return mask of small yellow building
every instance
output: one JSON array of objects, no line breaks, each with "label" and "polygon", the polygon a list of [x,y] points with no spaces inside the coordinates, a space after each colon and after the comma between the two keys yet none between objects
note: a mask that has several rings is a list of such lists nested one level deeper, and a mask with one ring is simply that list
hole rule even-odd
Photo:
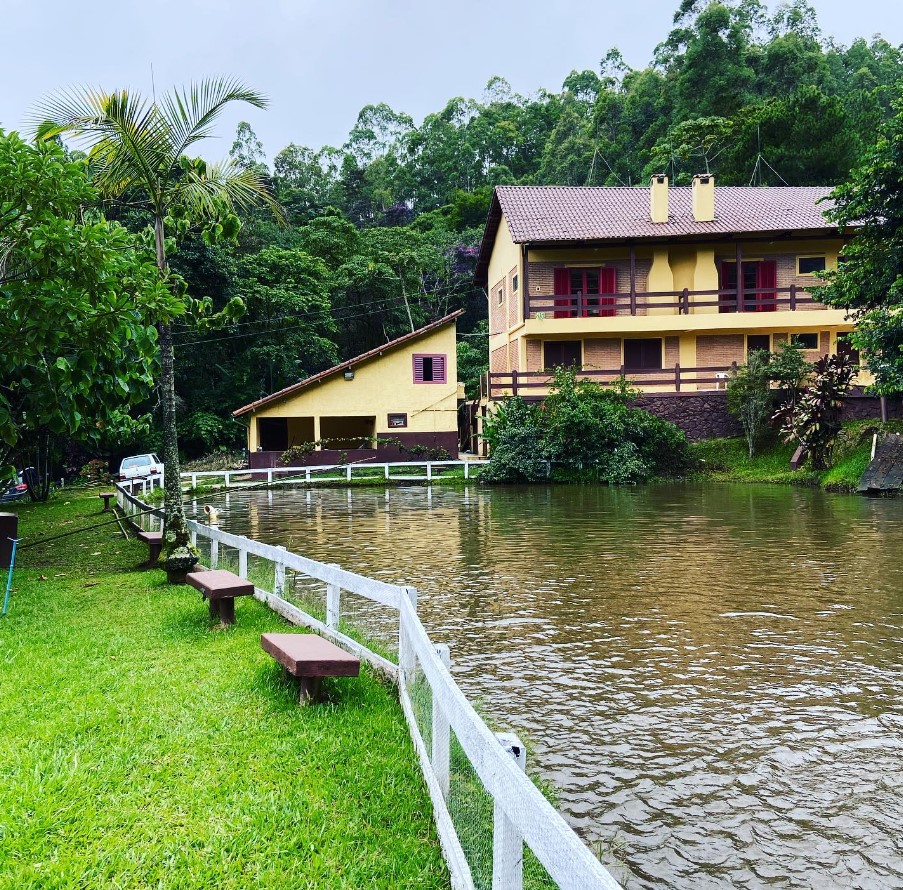
[{"label": "small yellow building", "polygon": [[463,312],[458,311],[422,328],[234,411],[234,416],[248,418],[248,445],[251,469],[275,467],[286,450],[298,445],[309,452],[292,463],[322,464],[366,460],[392,461],[418,458],[424,455],[458,457],[458,387],[456,360],[456,320]]}]

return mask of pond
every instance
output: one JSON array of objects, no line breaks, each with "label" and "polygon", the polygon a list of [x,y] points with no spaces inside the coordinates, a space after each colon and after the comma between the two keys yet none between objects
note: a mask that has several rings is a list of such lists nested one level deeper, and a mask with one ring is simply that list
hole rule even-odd
[{"label": "pond", "polygon": [[631,888],[900,888],[903,879],[903,504],[782,487],[689,485],[613,489],[587,486],[451,490],[420,488],[256,491],[231,494],[221,516],[222,527],[369,575],[418,587],[419,611],[432,638],[452,648],[453,671],[464,691],[500,725],[517,731],[528,743],[530,762],[556,787],[564,815],[589,842],[601,841],[624,861],[617,874]]}]

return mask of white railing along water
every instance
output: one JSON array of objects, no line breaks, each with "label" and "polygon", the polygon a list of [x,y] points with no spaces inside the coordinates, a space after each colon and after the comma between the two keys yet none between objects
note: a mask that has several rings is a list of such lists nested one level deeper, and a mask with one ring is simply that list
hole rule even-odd
[{"label": "white railing along water", "polygon": [[[416,588],[379,581],[193,520],[188,520],[191,535],[211,568],[224,565],[224,556],[229,553],[229,567],[255,583],[255,597],[293,624],[308,627],[348,649],[397,682],[401,704],[430,795],[440,841],[455,890],[473,890],[484,887],[494,890],[521,890],[524,886],[561,888],[565,890],[620,890],[615,880],[525,773],[526,747],[512,734],[494,734],[467,700],[450,673],[448,646],[433,644],[418,616]],[[397,664],[340,629],[345,593],[391,612],[397,620]],[[163,509],[150,507],[130,493],[138,482],[117,485],[117,505],[133,523],[152,530],[162,528]],[[287,571],[306,582],[315,581],[325,585],[325,620],[321,621],[291,601]],[[485,819],[486,825],[466,832],[469,840],[462,844],[461,813],[470,821]],[[483,851],[474,837],[487,839]],[[466,807],[460,803],[465,795],[471,796]]]},{"label": "white railing along water", "polygon": [[[377,463],[362,461],[352,463],[231,470],[197,471],[185,471],[180,474],[183,487],[188,483],[191,488],[196,488],[199,480],[212,480],[221,479],[224,487],[229,488],[236,480],[264,482],[270,485],[291,484],[302,482],[309,484],[321,481],[350,481],[361,478],[380,479],[394,481],[432,481],[448,470],[463,468],[464,479],[470,479],[473,468],[485,465],[487,460],[433,460]],[[421,468],[422,472],[415,472]]]}]

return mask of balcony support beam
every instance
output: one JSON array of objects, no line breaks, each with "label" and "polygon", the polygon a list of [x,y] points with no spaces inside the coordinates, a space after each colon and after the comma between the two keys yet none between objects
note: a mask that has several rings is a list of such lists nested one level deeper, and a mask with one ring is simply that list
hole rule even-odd
[{"label": "balcony support beam", "polygon": [[629,247],[629,276],[630,298],[630,312],[635,317],[637,308],[636,299],[636,249],[635,244],[631,243]]},{"label": "balcony support beam", "polygon": [[737,312],[745,312],[745,307],[744,282],[742,266],[742,246],[738,240],[735,245],[736,267]]}]

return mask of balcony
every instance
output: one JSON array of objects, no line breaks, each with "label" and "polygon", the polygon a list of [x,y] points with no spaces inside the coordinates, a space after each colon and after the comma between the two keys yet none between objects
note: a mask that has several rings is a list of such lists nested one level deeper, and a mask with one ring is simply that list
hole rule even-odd
[{"label": "balcony", "polygon": [[[737,362],[725,366],[683,367],[678,363],[671,367],[652,369],[582,370],[577,371],[577,379],[594,381],[602,385],[610,385],[623,375],[632,385],[644,391],[657,392],[706,391],[725,390],[730,371],[737,368]],[[514,396],[541,398],[546,396],[554,380],[554,370],[527,372],[490,372],[481,379],[481,395],[496,400],[509,395]]]},{"label": "balcony", "polygon": [[727,288],[712,290],[691,290],[652,292],[626,292],[591,294],[561,294],[530,296],[527,300],[527,319],[607,317],[630,315],[669,314],[690,315],[698,312],[719,313],[767,312],[779,310],[820,309],[825,308],[808,291],[796,285],[782,287],[754,288]]}]

